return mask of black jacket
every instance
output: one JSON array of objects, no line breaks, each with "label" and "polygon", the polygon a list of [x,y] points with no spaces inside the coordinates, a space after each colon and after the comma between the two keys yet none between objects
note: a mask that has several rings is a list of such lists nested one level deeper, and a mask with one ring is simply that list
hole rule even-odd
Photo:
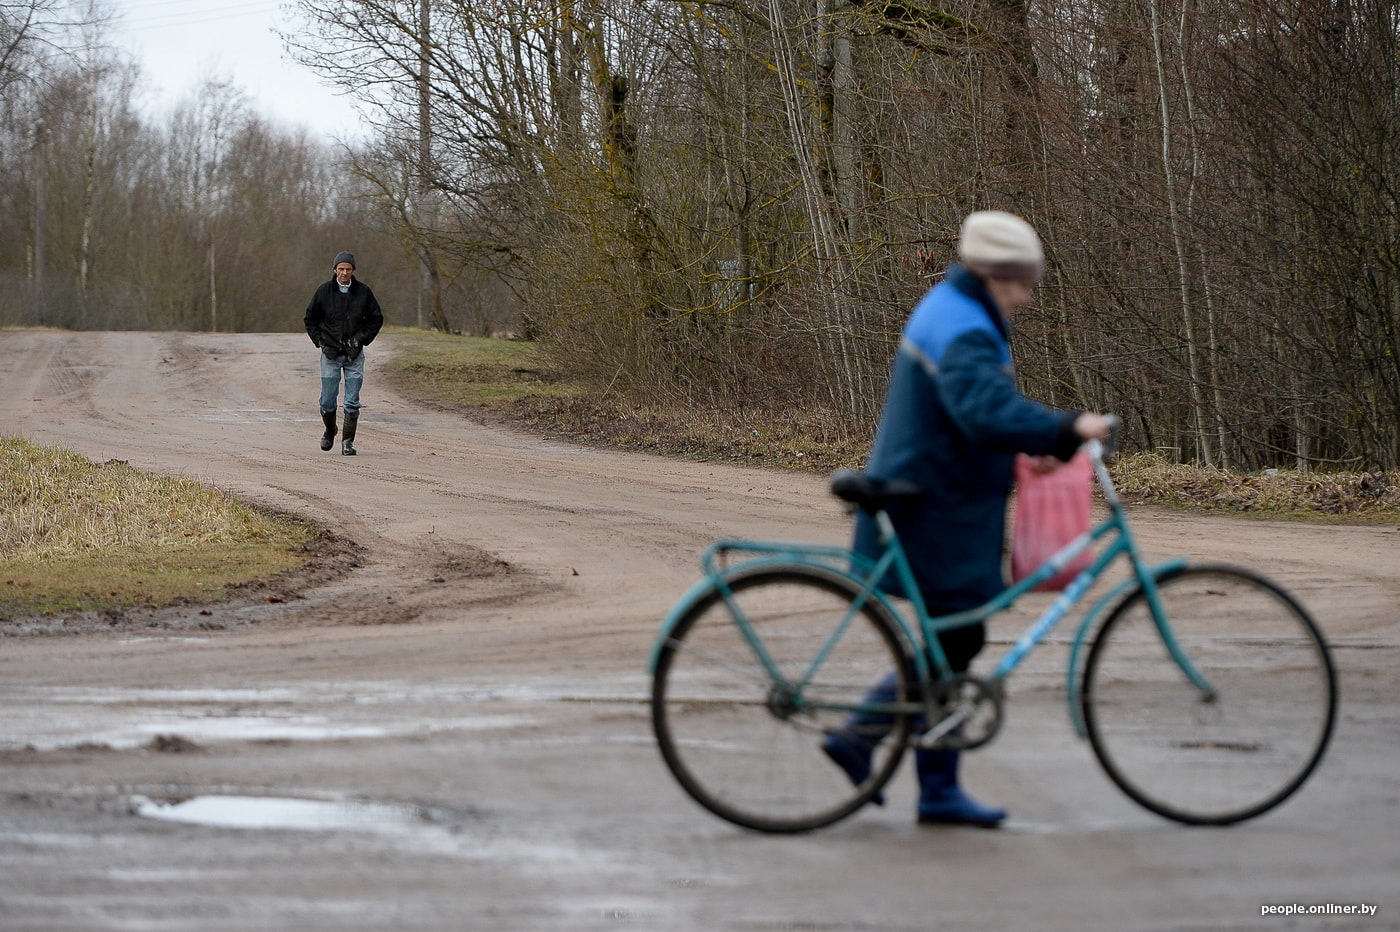
[{"label": "black jacket", "polygon": [[306,310],[304,321],[306,330],[311,340],[329,356],[342,355],[346,343],[353,337],[361,346],[369,345],[378,334],[383,324],[382,311],[371,289],[357,279],[352,279],[348,293],[342,294],[334,276],[316,290]]}]

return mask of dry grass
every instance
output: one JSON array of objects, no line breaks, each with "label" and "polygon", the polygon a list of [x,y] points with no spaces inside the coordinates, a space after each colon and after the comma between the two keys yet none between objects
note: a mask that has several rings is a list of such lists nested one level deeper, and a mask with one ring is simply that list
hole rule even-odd
[{"label": "dry grass", "polygon": [[455,335],[398,327],[385,328],[395,336],[399,352],[386,366],[389,381],[420,399],[448,406],[499,410],[522,397],[551,398],[573,394],[575,389],[561,381],[533,343]]},{"label": "dry grass", "polygon": [[1207,511],[1228,512],[1276,517],[1344,517],[1361,520],[1390,521],[1400,517],[1400,472],[1321,473],[1282,469],[1253,473],[1241,473],[1206,467],[1175,464],[1151,453],[1123,457],[1113,468],[1114,481],[1125,499]]},{"label": "dry grass", "polygon": [[820,412],[776,407],[768,409],[712,410],[660,405],[639,405],[616,399],[597,399],[581,395],[567,398],[520,398],[508,408],[508,418],[520,427],[577,442],[638,450],[659,454],[773,467],[829,472],[844,466],[859,466],[868,451],[869,440],[844,435],[834,419],[823,417]]},{"label": "dry grass", "polygon": [[[641,450],[653,453],[822,472],[863,464],[871,443],[869,436],[852,436],[835,418],[820,411],[781,406],[727,410],[656,401],[645,404],[589,392],[564,382],[531,344],[401,331],[406,339],[394,364],[396,384],[407,393],[448,406],[473,409],[473,416],[491,416],[521,428],[582,443]],[[1400,521],[1400,473],[1327,473],[1286,470],[1249,474],[1171,463],[1152,454],[1124,455],[1113,469],[1114,479],[1127,500],[1197,510],[1313,520]]]},{"label": "dry grass", "polygon": [[192,480],[148,476],[121,462],[94,463],[67,451],[0,436],[0,587],[0,615],[93,610],[115,606],[160,605],[183,599],[215,600],[226,587],[281,573],[299,564],[298,550],[314,536],[315,528],[307,523],[262,512]]}]

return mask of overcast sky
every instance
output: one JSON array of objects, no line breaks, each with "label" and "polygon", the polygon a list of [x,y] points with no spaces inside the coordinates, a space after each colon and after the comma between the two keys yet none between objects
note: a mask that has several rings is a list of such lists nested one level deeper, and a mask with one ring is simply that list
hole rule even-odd
[{"label": "overcast sky", "polygon": [[167,108],[192,95],[204,79],[228,77],[250,97],[252,107],[269,120],[324,129],[329,135],[347,139],[362,136],[353,107],[321,84],[313,73],[288,59],[276,31],[297,22],[280,8],[286,0],[110,0],[118,15],[112,34],[113,42],[126,48],[142,66],[147,91],[157,108]]}]

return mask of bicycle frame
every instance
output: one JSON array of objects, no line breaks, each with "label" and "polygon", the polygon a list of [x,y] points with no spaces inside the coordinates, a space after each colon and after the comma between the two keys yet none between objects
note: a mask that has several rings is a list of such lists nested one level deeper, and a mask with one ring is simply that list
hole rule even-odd
[{"label": "bicycle frame", "polygon": [[[1005,681],[1077,604],[1115,561],[1126,556],[1131,568],[1130,576],[1100,598],[1085,614],[1073,639],[1067,670],[1069,715],[1079,736],[1085,736],[1077,674],[1082,650],[1094,623],[1106,607],[1137,586],[1142,587],[1163,643],[1188,680],[1208,699],[1214,691],[1179,646],[1161,605],[1155,579],[1186,564],[1182,557],[1149,566],[1143,562],[1125,512],[1104,464],[1102,446],[1091,440],[1088,450],[1109,510],[1108,517],[1054,554],[1034,572],[978,608],[942,616],[930,616],[899,537],[885,511],[876,512],[883,552],[874,561],[844,547],[742,540],[720,540],[709,546],[700,560],[704,576],[677,604],[665,620],[648,664],[651,671],[672,629],[697,601],[715,591],[725,600],[739,629],[772,679],[800,701],[803,690],[857,614],[871,601],[895,624],[904,640],[921,686],[922,703],[863,705],[846,710],[921,715],[935,723],[933,682],[950,678],[954,674],[937,638],[939,633],[984,621],[1005,610],[1101,540],[1107,543],[1092,561],[1006,651],[986,679],[994,687]],[[799,683],[788,683],[743,612],[728,584],[731,577],[743,571],[796,566],[817,567],[845,578],[857,594]],[[892,571],[908,597],[916,624],[915,631],[878,584]],[[722,566],[726,554],[753,554],[740,562]]]}]

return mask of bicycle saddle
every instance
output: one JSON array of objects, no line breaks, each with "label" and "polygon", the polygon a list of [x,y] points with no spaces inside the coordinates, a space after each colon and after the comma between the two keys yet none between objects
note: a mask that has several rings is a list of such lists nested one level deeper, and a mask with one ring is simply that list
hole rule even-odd
[{"label": "bicycle saddle", "polygon": [[842,469],[831,475],[830,488],[834,495],[857,506],[868,513],[874,513],[882,509],[889,500],[915,498],[923,494],[923,488],[909,479],[877,479],[854,469]]}]

